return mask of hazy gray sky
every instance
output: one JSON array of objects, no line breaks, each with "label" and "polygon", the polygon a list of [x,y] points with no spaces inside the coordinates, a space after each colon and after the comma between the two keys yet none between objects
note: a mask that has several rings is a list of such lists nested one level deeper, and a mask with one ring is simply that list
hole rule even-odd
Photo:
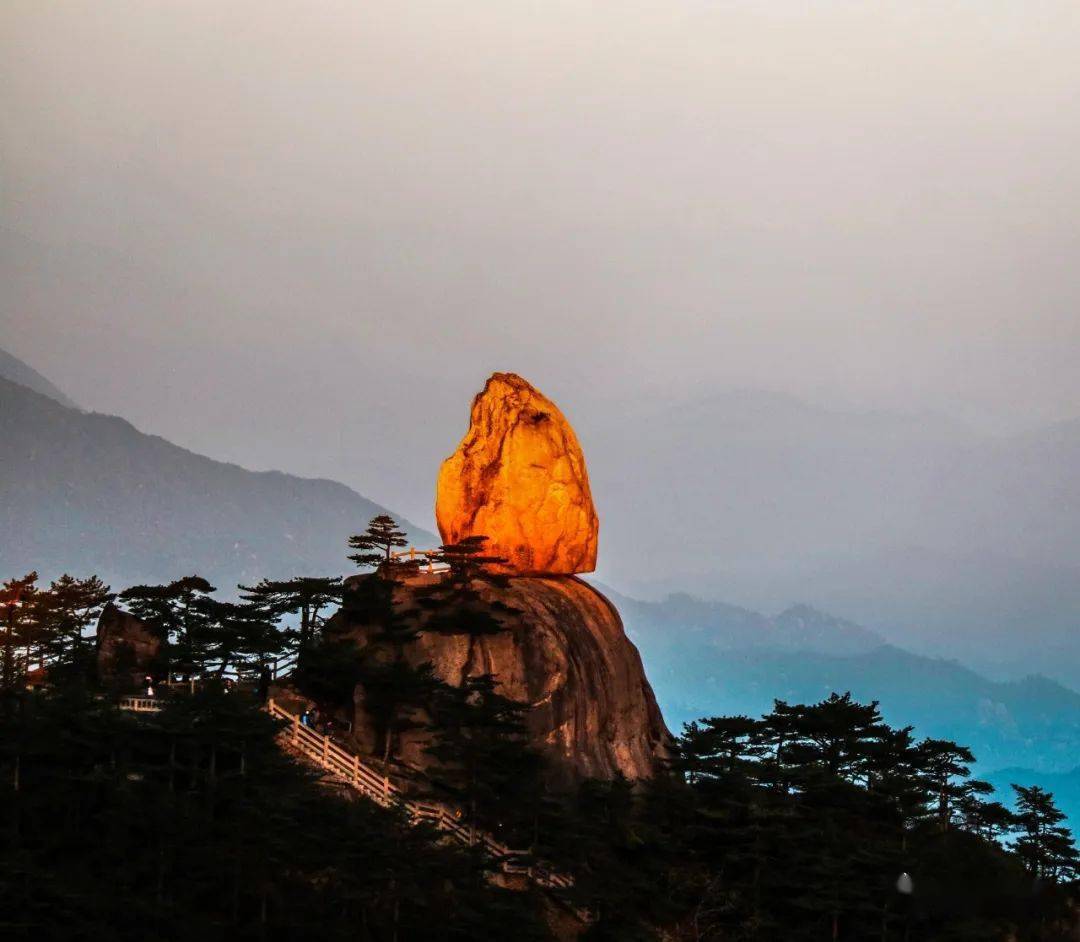
[{"label": "hazy gray sky", "polygon": [[7,0],[0,11],[0,345],[25,358],[82,403],[221,458],[339,478],[425,522],[436,467],[464,431],[468,399],[492,369],[518,370],[552,396],[587,433],[653,394],[672,400],[735,386],[767,387],[846,406],[927,409],[1018,426],[1080,414],[1080,12],[1076,0],[653,2],[366,2]]}]

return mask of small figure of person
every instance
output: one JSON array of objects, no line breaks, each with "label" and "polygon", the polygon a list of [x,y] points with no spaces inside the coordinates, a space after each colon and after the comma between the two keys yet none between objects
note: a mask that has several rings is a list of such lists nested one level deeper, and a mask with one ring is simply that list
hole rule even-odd
[{"label": "small figure of person", "polygon": [[144,676],[145,696],[153,698],[155,694],[153,684],[153,678],[149,675]]},{"label": "small figure of person", "polygon": [[312,725],[311,719],[311,715],[308,709],[305,708],[302,712],[300,716],[300,721],[301,725],[308,727]]},{"label": "small figure of person", "polygon": [[257,688],[258,696],[261,703],[265,704],[268,699],[269,691],[271,680],[271,673],[268,665],[263,664],[260,669]]},{"label": "small figure of person", "polygon": [[226,694],[231,693],[234,687],[234,680],[231,678],[226,678],[224,684],[224,691]]}]

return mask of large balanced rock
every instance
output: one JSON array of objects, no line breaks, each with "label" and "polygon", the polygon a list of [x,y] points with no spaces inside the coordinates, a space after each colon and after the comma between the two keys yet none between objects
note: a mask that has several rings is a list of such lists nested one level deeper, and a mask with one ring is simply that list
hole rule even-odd
[{"label": "large balanced rock", "polygon": [[[524,577],[474,583],[484,603],[497,615],[507,630],[480,637],[424,630],[405,647],[405,657],[415,666],[429,661],[442,681],[461,687],[467,678],[493,674],[500,694],[530,707],[528,722],[531,742],[549,759],[554,784],[568,786],[587,778],[611,778],[620,773],[630,779],[650,778],[658,770],[670,738],[643,669],[638,651],[626,635],[616,609],[603,595],[580,579],[565,577]],[[333,621],[330,631],[354,638],[362,647],[376,639],[379,629],[351,610],[348,604]],[[406,763],[422,769],[432,763],[424,749],[428,734],[412,729],[398,745],[398,754]],[[396,607],[422,619],[417,601],[429,577],[418,576],[406,580],[395,589]],[[363,689],[357,688],[353,721],[357,737],[373,752],[378,746],[373,719],[365,711]]]},{"label": "large balanced rock", "polygon": [[570,574],[594,571],[596,565],[598,525],[582,451],[571,426],[556,405],[515,373],[494,373],[472,404],[470,427],[454,454],[443,463],[437,483],[436,516],[443,543],[456,543],[469,536],[487,536],[486,553],[506,559],[503,571],[516,574]]}]

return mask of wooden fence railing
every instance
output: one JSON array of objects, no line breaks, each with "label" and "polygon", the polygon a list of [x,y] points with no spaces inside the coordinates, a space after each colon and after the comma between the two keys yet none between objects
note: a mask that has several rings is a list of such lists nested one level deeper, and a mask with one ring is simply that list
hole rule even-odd
[{"label": "wooden fence railing", "polygon": [[[267,701],[266,711],[289,725],[279,736],[299,754],[345,783],[366,797],[385,807],[400,805],[406,810],[414,823],[427,822],[466,846],[479,846],[495,861],[504,873],[524,875],[536,885],[550,889],[569,889],[573,884],[572,877],[533,860],[527,851],[515,850],[496,840],[492,835],[465,822],[460,811],[442,803],[409,797],[395,783],[326,736],[301,723],[299,716],[287,710],[272,698]],[[141,713],[160,712],[162,701],[157,697],[127,696],[117,702],[121,709]],[[574,912],[585,922],[590,916],[585,910],[574,908]]]},{"label": "wooden fence railing", "polygon": [[408,798],[395,784],[329,738],[302,724],[299,717],[286,710],[271,698],[266,707],[271,715],[286,721],[290,725],[281,735],[294,749],[362,794],[384,806],[402,805],[415,822],[425,821],[434,825],[461,843],[470,846],[480,846],[496,861],[504,872],[524,874],[539,886],[555,889],[566,889],[574,885],[571,877],[530,860],[528,852],[514,850],[499,842],[491,835],[464,822],[460,812],[441,803]]},{"label": "wooden fence railing", "polygon": [[407,551],[391,551],[390,556],[393,561],[413,563],[422,571],[430,573],[444,572],[449,570],[449,566],[445,563],[435,561],[434,557],[439,554],[440,550],[421,550],[411,546]]}]

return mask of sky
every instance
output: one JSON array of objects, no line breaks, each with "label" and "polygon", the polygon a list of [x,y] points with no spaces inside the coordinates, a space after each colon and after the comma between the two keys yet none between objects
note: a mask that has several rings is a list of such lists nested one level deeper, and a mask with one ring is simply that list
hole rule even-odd
[{"label": "sky", "polygon": [[338,479],[428,525],[437,464],[465,432],[469,400],[492,370],[517,370],[563,406],[588,449],[592,429],[656,403],[692,402],[731,388],[770,389],[840,408],[938,412],[988,429],[1022,429],[1080,415],[1080,7],[1074,0],[657,2],[189,1],[6,2],[0,17],[0,345],[31,363],[86,408],[123,415],[141,428],[217,458]]}]

